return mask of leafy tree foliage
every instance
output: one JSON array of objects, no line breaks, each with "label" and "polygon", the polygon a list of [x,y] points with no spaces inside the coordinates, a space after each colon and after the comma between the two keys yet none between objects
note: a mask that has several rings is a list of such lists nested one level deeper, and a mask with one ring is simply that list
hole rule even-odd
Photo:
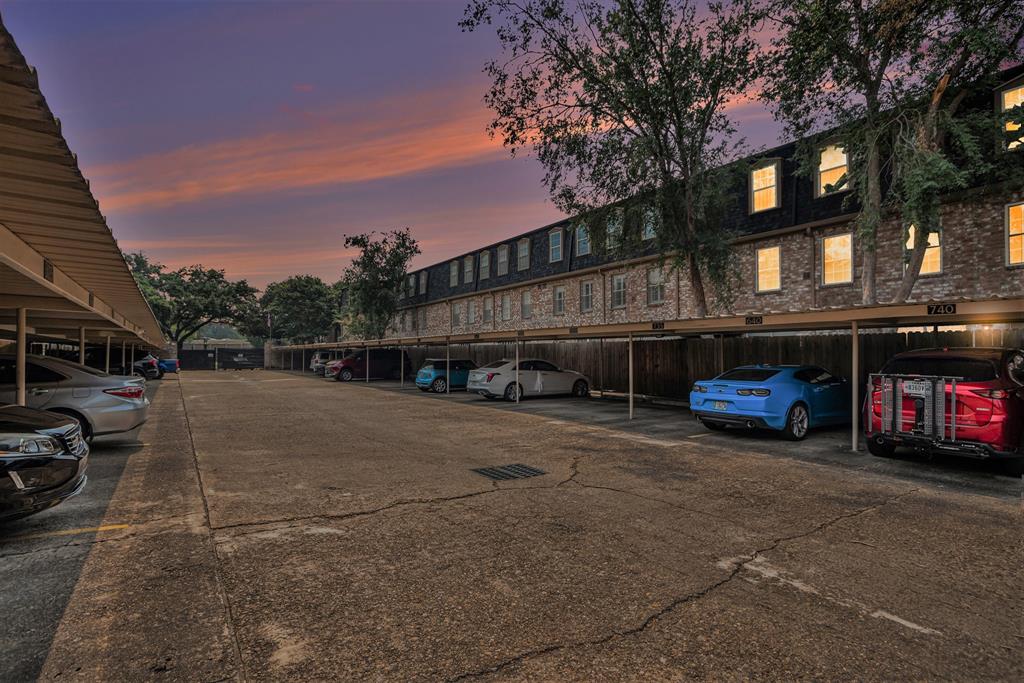
[{"label": "leafy tree foliage", "polygon": [[[1024,26],[1024,5],[1017,0],[790,0],[774,2],[770,14],[781,31],[774,41],[764,96],[792,137],[803,138],[822,127],[838,138],[848,155],[848,174],[836,183],[852,189],[846,204],[859,213],[856,222],[863,251],[862,300],[868,304],[877,302],[875,267],[877,230],[886,210],[898,210],[906,227],[915,225],[915,244],[897,300],[907,299],[917,278],[931,232],[938,231],[939,197],[992,173],[991,134],[1000,127],[993,114],[961,116],[960,106],[975,88],[990,88],[992,76],[1003,61],[1020,58],[1020,43]],[[802,149],[801,171],[811,174],[817,165],[817,143]],[[882,194],[886,177],[892,180],[890,193]]]},{"label": "leafy tree foliage", "polygon": [[729,169],[724,167],[741,146],[724,108],[731,99],[745,95],[758,75],[754,31],[761,17],[753,1],[713,2],[703,9],[694,0],[579,0],[571,4],[556,0],[470,0],[461,25],[467,31],[493,24],[504,55],[485,65],[492,84],[484,99],[495,115],[489,129],[515,154],[524,147],[533,149],[545,169],[545,183],[555,203],[568,214],[585,214],[593,244],[599,249],[612,249],[606,238],[607,206],[637,197],[649,203],[656,219],[656,233],[663,252],[675,254],[675,265],[687,269],[699,315],[707,314],[704,275],[722,292],[727,282],[728,239],[721,220]]},{"label": "leafy tree foliage", "polygon": [[326,335],[333,321],[336,308],[332,288],[317,277],[309,275],[291,276],[283,281],[269,284],[260,299],[261,322],[265,325],[268,315],[275,338],[285,338],[295,342],[310,342]]},{"label": "leafy tree foliage", "polygon": [[236,323],[243,321],[256,302],[256,291],[243,280],[233,282],[226,279],[224,271],[195,265],[169,271],[161,264],[151,261],[141,252],[126,255],[127,262],[166,336],[177,344],[184,342],[206,325],[213,322]]},{"label": "leafy tree foliage", "polygon": [[345,322],[349,331],[357,337],[378,339],[383,338],[395,315],[401,290],[409,263],[421,251],[408,228],[386,232],[377,237],[375,233],[345,236],[345,246],[358,248],[360,252],[343,274],[342,279],[336,291],[345,292],[347,299]]}]

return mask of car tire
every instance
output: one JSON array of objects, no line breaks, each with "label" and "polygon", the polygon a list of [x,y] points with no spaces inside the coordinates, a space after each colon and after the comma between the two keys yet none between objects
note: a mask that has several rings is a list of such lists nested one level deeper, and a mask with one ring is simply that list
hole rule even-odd
[{"label": "car tire", "polygon": [[572,396],[579,398],[586,398],[589,394],[589,387],[587,382],[583,380],[577,380],[574,384],[572,390]]},{"label": "car tire", "polygon": [[809,429],[809,413],[805,404],[798,402],[793,405],[787,414],[785,426],[782,431],[783,435],[787,440],[796,441],[803,440],[806,436]]},{"label": "car tire", "polygon": [[147,379],[146,375],[144,372],[137,370],[133,370],[132,375],[132,376]]},{"label": "car tire", "polygon": [[895,455],[895,446],[892,444],[885,441],[879,437],[867,438],[867,450],[873,455],[878,457],[891,458]]},{"label": "car tire", "polygon": [[430,389],[435,393],[445,393],[447,389],[447,382],[445,378],[436,378],[431,384]]},{"label": "car tire", "polygon": [[354,375],[351,369],[347,368],[343,368],[336,376],[338,381],[349,382],[353,379]]},{"label": "car tire", "polygon": [[517,397],[516,394],[518,387],[518,397],[520,401],[524,399],[521,385],[515,383],[511,383],[506,386],[503,396],[505,400],[515,402]]}]

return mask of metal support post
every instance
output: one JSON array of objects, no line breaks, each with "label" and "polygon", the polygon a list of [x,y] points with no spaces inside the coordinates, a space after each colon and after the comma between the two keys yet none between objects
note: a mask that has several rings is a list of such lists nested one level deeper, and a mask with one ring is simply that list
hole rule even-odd
[{"label": "metal support post", "polygon": [[398,350],[399,354],[400,380],[400,388],[404,390],[405,371],[404,362],[404,348],[400,346]]},{"label": "metal support post", "polygon": [[368,383],[370,376],[370,349],[367,345],[365,348],[365,382]]},{"label": "metal support post", "polygon": [[450,342],[446,340],[446,394],[450,394],[450,381],[451,375],[450,360]]},{"label": "metal support post", "polygon": [[517,404],[519,403],[520,395],[520,380],[519,376],[520,354],[519,349],[520,343],[517,339],[515,342],[515,388],[514,392]]},{"label": "metal support post", "polygon": [[16,392],[16,400],[18,406],[26,406],[26,375],[27,335],[27,309],[23,308],[17,308],[16,336],[16,370],[15,374]]},{"label": "metal support post", "polygon": [[110,355],[111,337],[109,334],[106,336],[105,357],[105,372],[109,373],[110,367]]},{"label": "metal support post", "polygon": [[629,416],[630,420],[634,419],[634,357],[633,336],[631,333],[628,338],[628,394]]},{"label": "metal support post", "polygon": [[852,377],[850,378],[851,392],[851,440],[853,453],[858,451],[859,423],[859,389],[860,385],[859,350],[859,328],[857,320],[851,322],[851,345],[852,349],[851,368]]},{"label": "metal support post", "polygon": [[86,331],[84,327],[79,327],[79,363],[85,365],[86,345]]}]

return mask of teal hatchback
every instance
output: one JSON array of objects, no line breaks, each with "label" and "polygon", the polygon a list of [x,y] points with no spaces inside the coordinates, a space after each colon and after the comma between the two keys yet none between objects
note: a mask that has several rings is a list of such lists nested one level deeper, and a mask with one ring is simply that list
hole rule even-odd
[{"label": "teal hatchback", "polygon": [[419,370],[415,381],[417,386],[423,391],[432,391],[436,393],[442,393],[455,388],[465,389],[468,381],[469,372],[478,367],[473,361],[466,359],[450,359],[450,377],[447,372],[449,361],[442,359],[427,359]]}]

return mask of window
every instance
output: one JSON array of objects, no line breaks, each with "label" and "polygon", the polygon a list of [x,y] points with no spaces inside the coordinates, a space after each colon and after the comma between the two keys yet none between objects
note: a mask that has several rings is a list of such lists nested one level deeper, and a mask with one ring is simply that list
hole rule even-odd
[{"label": "window", "polygon": [[[1024,85],[1020,85],[1003,91],[1001,94],[1001,108],[1004,112],[1018,105],[1024,105]],[[1018,134],[1017,138],[1010,140],[1007,144],[1007,149],[1017,149],[1024,145],[1024,135]],[[1005,122],[1005,132],[1012,133],[1021,130],[1021,125],[1012,121]]]},{"label": "window", "polygon": [[557,262],[562,260],[562,240],[563,234],[561,228],[550,231],[549,236],[549,262]]},{"label": "window", "polygon": [[759,248],[756,252],[756,291],[760,293],[777,291],[781,290],[781,249],[778,245],[773,247]]},{"label": "window", "polygon": [[520,271],[527,270],[530,266],[530,242],[529,238],[525,238],[518,241],[517,246],[517,270]]},{"label": "window", "polygon": [[655,267],[647,270],[647,303],[650,305],[660,304],[664,302],[665,294],[664,276],[662,267]]},{"label": "window", "polygon": [[419,328],[422,331],[426,331],[427,327],[427,307],[423,307],[419,309],[419,315],[420,319]]},{"label": "window", "polygon": [[506,293],[501,296],[501,320],[507,321],[511,319],[511,295]]},{"label": "window", "polygon": [[828,145],[821,149],[815,189],[817,197],[823,196],[847,189],[848,181],[845,177],[847,170],[847,156],[845,150],[840,145]]},{"label": "window", "polygon": [[479,256],[479,279],[481,280],[488,279],[490,274],[490,251],[482,251]]},{"label": "window", "polygon": [[580,284],[580,310],[585,313],[593,310],[593,281],[585,281]]},{"label": "window", "polygon": [[419,329],[419,324],[418,326],[419,318],[418,311],[415,310],[411,312],[411,330],[415,332]]},{"label": "window", "polygon": [[556,366],[546,361],[540,360],[534,360],[532,364],[531,370],[543,372],[559,372],[559,368]]},{"label": "window", "polygon": [[623,209],[614,209],[608,216],[606,224],[606,250],[611,250],[617,248],[621,240],[623,229]]},{"label": "window", "polygon": [[750,171],[750,185],[751,189],[750,202],[750,213],[753,213],[778,208],[779,204],[778,181],[779,161],[772,161],[761,164]]},{"label": "window", "polygon": [[[68,378],[63,375],[50,369],[31,362],[26,362],[26,384],[35,384],[60,382]],[[16,382],[16,363],[14,358],[0,359],[0,385],[14,385]]]},{"label": "window", "polygon": [[499,245],[497,252],[497,272],[498,276],[507,275],[509,271],[509,249],[508,245]]},{"label": "window", "polygon": [[[937,274],[942,272],[941,232],[930,232],[927,239],[928,245],[926,249],[920,272],[921,275]],[[908,226],[908,235],[904,252],[904,268],[908,267],[914,244],[916,229],[914,225]]]},{"label": "window", "polygon": [[427,289],[427,285],[428,271],[422,271],[419,275],[419,294],[425,294]]},{"label": "window", "polygon": [[451,310],[451,323],[453,327],[461,325],[461,316],[462,308],[461,303],[453,303]]},{"label": "window", "polygon": [[489,296],[484,299],[483,304],[483,323],[489,323],[493,321],[493,298]]},{"label": "window", "polygon": [[532,318],[532,293],[529,291],[524,291],[521,296],[521,316],[524,320]]},{"label": "window", "polygon": [[622,274],[612,276],[611,308],[624,308],[626,305],[626,276]]},{"label": "window", "polygon": [[1024,202],[1012,204],[1007,207],[1007,264],[1013,266],[1024,265]]},{"label": "window", "polygon": [[819,367],[813,367],[799,370],[794,373],[794,378],[798,380],[811,384],[822,385],[826,385],[840,382],[835,377],[825,370]]},{"label": "window", "polygon": [[566,290],[565,286],[555,286],[553,289],[553,311],[554,315],[565,315],[565,300]]},{"label": "window", "polygon": [[822,244],[822,283],[826,285],[851,283],[853,279],[852,244],[852,232],[841,235],[824,238]]},{"label": "window", "polygon": [[475,324],[477,315],[477,304],[475,300],[468,301],[467,310],[467,318],[466,322],[470,325]]},{"label": "window", "polygon": [[410,274],[407,278],[407,284],[406,288],[408,297],[414,296],[416,292],[416,275]]},{"label": "window", "polygon": [[591,254],[591,250],[588,227],[584,224],[577,225],[575,230],[576,240],[576,256],[585,256]]},{"label": "window", "polygon": [[463,264],[463,283],[470,283],[473,281],[474,261],[474,257],[471,255],[464,257]]},{"label": "window", "polygon": [[457,261],[452,261],[450,264],[450,287],[454,287],[458,286],[459,282],[459,265]]},{"label": "window", "polygon": [[779,370],[756,369],[750,368],[738,368],[725,372],[715,379],[752,382],[763,382],[778,374]]},{"label": "window", "polygon": [[643,241],[652,240],[656,236],[657,222],[656,210],[652,207],[645,207],[642,216],[642,221],[641,236]]}]

